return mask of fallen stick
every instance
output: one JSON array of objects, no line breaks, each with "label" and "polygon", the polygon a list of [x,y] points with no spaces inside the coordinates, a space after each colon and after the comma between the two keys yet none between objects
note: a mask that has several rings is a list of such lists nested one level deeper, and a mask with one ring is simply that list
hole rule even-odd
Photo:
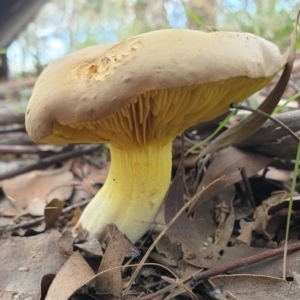
[{"label": "fallen stick", "polygon": [[[34,226],[45,220],[45,216],[40,216],[42,217],[35,218],[24,223],[17,224],[13,225],[0,227],[0,233],[10,232],[21,228],[27,228],[33,226]],[[84,200],[79,203],[74,204],[67,207],[62,210],[61,215],[65,214],[65,213],[69,212],[77,207],[80,207],[85,205],[89,203],[91,199],[87,199],[85,200]]]},{"label": "fallen stick", "polygon": [[57,154],[44,158],[41,159],[36,162],[26,166],[21,167],[15,170],[9,171],[3,174],[0,174],[0,180],[8,179],[34,170],[42,169],[56,163],[76,157],[101,149],[102,145],[98,144],[96,145],[88,146],[77,149],[67,152]]},{"label": "fallen stick", "polygon": [[[244,258],[243,258],[227,263],[220,264],[210,269],[205,271],[201,271],[195,275],[184,282],[188,288],[192,289],[203,280],[211,277],[226,273],[227,272],[244,266],[253,264],[281,254],[284,252],[284,246],[276,249],[267,250],[258,254]],[[170,292],[177,285],[172,284],[156,292],[139,298],[141,300],[147,300],[160,295]],[[300,250],[300,241],[287,245],[287,251],[290,252]]]}]

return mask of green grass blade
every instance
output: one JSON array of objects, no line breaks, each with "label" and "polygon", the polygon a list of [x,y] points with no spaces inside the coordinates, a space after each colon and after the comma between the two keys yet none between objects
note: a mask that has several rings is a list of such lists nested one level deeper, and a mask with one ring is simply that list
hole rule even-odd
[{"label": "green grass blade", "polygon": [[290,223],[291,219],[291,215],[292,209],[293,199],[295,192],[296,185],[298,174],[299,165],[300,157],[300,142],[299,140],[296,158],[293,175],[292,184],[291,188],[289,204],[288,209],[287,221],[286,225],[285,242],[284,248],[283,267],[283,276],[284,280],[286,276],[286,272],[287,252],[287,248],[289,232]]},{"label": "green grass blade", "polygon": [[285,103],[283,103],[283,104],[276,107],[272,113],[273,114],[275,114],[279,112],[285,107],[292,101],[296,99],[300,96],[300,92],[297,93],[285,101]]},{"label": "green grass blade", "polygon": [[181,1],[181,3],[185,10],[187,14],[195,23],[201,27],[204,27],[205,25],[203,21],[191,10],[184,5],[183,1]]}]

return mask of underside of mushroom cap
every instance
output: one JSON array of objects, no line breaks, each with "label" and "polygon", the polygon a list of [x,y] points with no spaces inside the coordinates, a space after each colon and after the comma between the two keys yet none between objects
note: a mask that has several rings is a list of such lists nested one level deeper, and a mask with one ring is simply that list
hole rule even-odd
[{"label": "underside of mushroom cap", "polygon": [[254,79],[250,80],[246,77],[242,77],[194,86],[150,91],[142,94],[130,102],[126,104],[117,111],[106,117],[97,121],[72,123],[73,124],[63,125],[55,121],[53,127],[53,133],[41,141],[43,143],[75,143],[108,142],[117,146],[132,147],[146,145],[153,142],[169,140],[174,138],[178,134],[191,126],[201,122],[207,121],[223,113],[229,109],[230,103],[237,103],[243,100],[267,84],[274,77]]},{"label": "underside of mushroom cap", "polygon": [[63,61],[49,66],[39,78],[29,103],[26,115],[26,127],[30,135],[36,142],[53,143],[101,142],[106,141],[113,143],[119,141],[135,145],[146,143],[163,135],[172,137],[188,127],[203,121],[207,121],[228,110],[230,103],[240,102],[267,84],[283,67],[286,62],[277,47],[264,39],[245,33],[215,32],[210,33],[188,30],[173,30],[151,32],[129,39],[103,51],[94,51],[83,57],[72,54]]}]

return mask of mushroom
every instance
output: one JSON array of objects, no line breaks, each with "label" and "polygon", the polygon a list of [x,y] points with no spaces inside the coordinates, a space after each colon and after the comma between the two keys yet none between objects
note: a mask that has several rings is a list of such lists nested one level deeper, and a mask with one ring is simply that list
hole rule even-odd
[{"label": "mushroom", "polygon": [[248,33],[220,32],[203,33],[199,31],[170,29],[150,32],[128,39],[104,50],[96,47],[73,53],[47,67],[38,79],[29,102],[26,114],[26,128],[33,140],[38,143],[110,143],[111,165],[108,177],[104,185],[84,210],[74,230],[75,235],[82,229],[88,231],[88,236],[103,240],[106,234],[106,225],[113,222],[134,243],[144,234],[154,220],[161,206],[171,180],[171,149],[173,139],[187,128],[201,122],[208,121],[227,111],[231,103],[238,103],[267,85],[284,66],[286,61],[276,46],[270,42]]}]

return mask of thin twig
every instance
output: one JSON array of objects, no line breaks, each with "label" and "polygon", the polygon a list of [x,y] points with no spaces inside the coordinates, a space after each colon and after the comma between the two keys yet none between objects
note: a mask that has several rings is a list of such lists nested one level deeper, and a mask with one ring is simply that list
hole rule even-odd
[{"label": "thin twig", "polygon": [[299,139],[298,135],[283,123],[279,120],[264,112],[258,109],[254,109],[250,107],[242,105],[235,104],[231,104],[230,107],[233,108],[249,111],[265,117],[266,117],[283,128],[293,137],[298,141],[299,141]]},{"label": "thin twig", "polygon": [[[195,275],[196,276],[191,277],[184,282],[187,287],[192,289],[194,287],[198,284],[203,280],[211,277],[226,273],[227,272],[244,266],[253,264],[281,254],[284,252],[284,247],[280,247],[280,248],[268,250],[263,252],[246,258],[242,258],[235,261],[218,265],[206,271],[202,271]],[[141,300],[148,300],[152,298],[169,292],[176,287],[174,284],[172,284],[154,293],[138,298]],[[295,250],[300,250],[300,241],[288,245],[288,252],[297,251]]]},{"label": "thin twig", "polygon": [[[212,268],[206,271],[200,272],[194,276],[192,278],[193,284],[195,285],[199,283],[200,281],[208,278],[214,276],[225,273],[234,269],[253,264],[281,254],[284,252],[284,247],[280,247],[280,248],[268,250],[252,256],[244,258],[234,261],[222,264]],[[288,252],[295,251],[300,249],[300,241],[288,245],[287,250],[288,248]]]},{"label": "thin twig", "polygon": [[0,134],[12,133],[21,132],[26,132],[26,130],[24,126],[20,126],[22,127],[15,127],[11,128],[13,127],[1,128],[0,130]]},{"label": "thin twig", "polygon": [[42,169],[56,163],[76,157],[98,150],[103,146],[99,145],[92,145],[94,146],[89,146],[83,147],[78,149],[63,153],[55,154],[55,155],[44,158],[41,159],[36,162],[26,166],[21,167],[15,170],[9,171],[3,174],[0,174],[0,180],[8,179],[34,170]]},{"label": "thin twig", "polygon": [[19,154],[58,154],[54,151],[44,151],[40,149],[37,145],[1,145],[0,143],[0,153]]},{"label": "thin twig", "polygon": [[[1,227],[0,229],[0,233],[9,232],[22,228],[27,228],[33,226],[34,226],[45,220],[45,216],[42,216],[28,221],[27,222],[13,225]],[[69,212],[74,209],[74,208],[83,206],[89,203],[91,199],[86,199],[79,203],[74,204],[67,207],[62,210],[61,214],[65,214],[65,213]]]}]

